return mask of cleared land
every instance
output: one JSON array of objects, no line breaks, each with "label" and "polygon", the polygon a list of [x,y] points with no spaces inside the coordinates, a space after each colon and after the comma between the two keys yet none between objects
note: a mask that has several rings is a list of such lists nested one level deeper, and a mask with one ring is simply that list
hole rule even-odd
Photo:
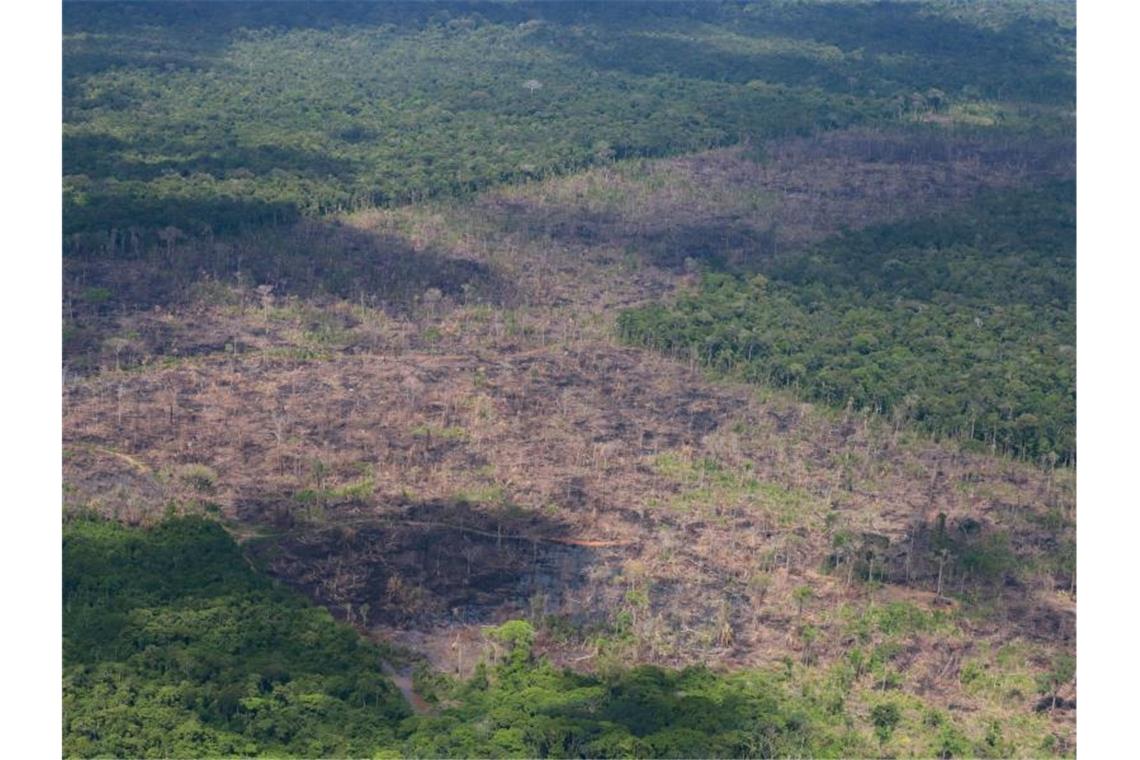
[{"label": "cleared land", "polygon": [[[865,651],[858,700],[886,690],[915,695],[952,711],[979,735],[996,715],[1008,721],[1006,738],[1032,747],[1047,733],[1070,747],[1075,730],[1071,710],[1038,711],[1033,678],[1073,645],[1073,473],[967,453],[876,417],[820,409],[783,394],[705,378],[691,366],[615,343],[615,310],[665,296],[694,282],[692,259],[782,256],[847,228],[956,207],[986,188],[1016,188],[1072,174],[1064,142],[997,142],[943,133],[884,135],[848,132],[772,143],[759,163],[741,149],[599,167],[575,176],[486,192],[473,201],[374,211],[217,242],[170,241],[170,267],[161,271],[104,263],[69,264],[64,472],[67,503],[136,523],[152,521],[168,510],[217,512],[269,570],[349,621],[419,651],[442,671],[467,673],[487,645],[481,626],[522,615],[540,623],[540,650],[578,669],[635,659],[666,664],[769,665],[786,660],[816,680]],[[951,563],[941,549],[951,545],[975,561]]]}]

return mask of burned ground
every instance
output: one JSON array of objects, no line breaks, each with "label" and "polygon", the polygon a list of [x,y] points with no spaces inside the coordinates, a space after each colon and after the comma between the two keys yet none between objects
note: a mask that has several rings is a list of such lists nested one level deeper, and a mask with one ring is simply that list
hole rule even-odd
[{"label": "burned ground", "polygon": [[[781,396],[763,401],[736,387],[712,383],[665,359],[599,342],[515,351],[349,356],[307,363],[253,357],[83,382],[69,394],[66,476],[77,501],[107,493],[116,467],[138,510],[157,514],[169,502],[208,504],[239,526],[269,570],[354,621],[448,635],[458,626],[494,622],[524,613],[540,598],[543,614],[586,623],[602,621],[644,592],[644,657],[669,662],[704,660],[755,662],[786,646],[799,624],[791,591],[810,584],[817,599],[840,599],[863,580],[886,581],[922,600],[933,596],[935,570],[928,537],[939,514],[947,515],[951,531],[1013,534],[1012,550],[1027,559],[1059,534],[1039,527],[1035,515],[1069,508],[1068,484],[1032,467],[917,442],[870,418],[826,417]],[[1050,608],[1058,574],[1046,570],[1026,588],[1011,589],[1008,613],[1056,628]],[[833,546],[840,535],[855,535],[854,551],[838,556]],[[116,452],[98,469],[91,463],[92,451]],[[141,468],[156,474],[146,489],[135,487]]]},{"label": "burned ground", "polygon": [[600,549],[575,544],[566,537],[568,527],[542,513],[483,509],[465,502],[400,503],[347,514],[337,513],[323,528],[304,523],[286,531],[268,532],[249,542],[251,555],[273,573],[345,618],[364,626],[382,625],[426,629],[485,624],[509,617],[525,617],[531,613],[527,603],[537,599],[557,610],[582,587]]}]

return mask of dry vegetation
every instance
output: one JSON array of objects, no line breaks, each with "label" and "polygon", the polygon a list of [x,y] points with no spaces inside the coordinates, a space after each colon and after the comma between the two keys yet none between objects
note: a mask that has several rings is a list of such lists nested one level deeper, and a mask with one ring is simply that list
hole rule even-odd
[{"label": "dry vegetation", "polygon": [[[687,257],[779,254],[847,227],[953,206],[985,187],[1014,186],[1071,172],[1071,159],[1058,144],[996,146],[968,139],[888,138],[855,132],[774,144],[759,163],[734,150],[600,168],[576,176],[487,193],[470,206],[438,205],[362,213],[323,227],[322,251],[348,241],[366,251],[392,248],[435,257],[441,273],[469,272],[467,289],[429,277],[404,290],[362,271],[338,292],[303,286],[321,272],[232,281],[234,249],[257,250],[253,239],[218,253],[216,276],[170,282],[171,300],[139,311],[124,301],[85,303],[78,291],[110,287],[98,265],[73,273],[71,375],[65,384],[65,502],[143,523],[169,510],[218,512],[267,567],[341,616],[426,652],[441,668],[466,671],[477,654],[479,625],[522,614],[547,623],[541,644],[558,661],[589,669],[615,657],[669,663],[828,665],[845,661],[852,649],[891,645],[880,683],[958,711],[1008,716],[1014,731],[1051,732],[1071,742],[1071,712],[1036,715],[1031,675],[1074,644],[1074,579],[1048,560],[1071,529],[1074,475],[959,451],[872,417],[824,411],[781,395],[703,378],[689,367],[612,341],[613,310],[685,286]],[[928,542],[941,513],[952,529],[1006,534],[1020,568],[1008,587],[941,575]],[[201,263],[207,243],[186,243],[178,255]],[[936,594],[940,585],[970,594],[965,605]],[[882,623],[887,610],[904,611],[898,628]]]}]

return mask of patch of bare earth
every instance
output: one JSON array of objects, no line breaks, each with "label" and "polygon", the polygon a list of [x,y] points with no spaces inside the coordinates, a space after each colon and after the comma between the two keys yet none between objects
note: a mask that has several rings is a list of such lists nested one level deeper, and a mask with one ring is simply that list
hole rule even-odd
[{"label": "patch of bare earth", "polygon": [[[272,570],[345,617],[451,635],[456,624],[482,624],[536,611],[584,622],[602,622],[615,609],[633,608],[629,592],[645,589],[641,657],[672,662],[703,660],[755,662],[787,651],[797,626],[792,588],[810,583],[822,607],[852,591],[847,567],[823,575],[837,531],[849,530],[884,548],[882,573],[913,576],[907,592],[928,605],[934,591],[929,560],[907,556],[909,535],[939,513],[1014,528],[1030,543],[1027,515],[1051,505],[1066,506],[1067,494],[1048,474],[1014,463],[913,442],[863,418],[831,417],[784,399],[759,401],[745,388],[709,383],[670,361],[636,350],[588,342],[519,351],[408,352],[297,363],[254,358],[93,380],[71,390],[65,436],[65,477],[74,493],[93,499],[120,485],[157,512],[168,502],[216,504],[225,516],[264,538],[253,544]],[[1016,589],[1007,602],[1029,598],[1050,608],[1053,580],[1042,577],[1040,589]],[[1055,629],[1041,633],[1066,635],[1067,616],[1044,612]],[[213,474],[206,482],[193,478],[198,466]],[[1005,503],[1002,487],[1016,493],[1019,503]]]}]

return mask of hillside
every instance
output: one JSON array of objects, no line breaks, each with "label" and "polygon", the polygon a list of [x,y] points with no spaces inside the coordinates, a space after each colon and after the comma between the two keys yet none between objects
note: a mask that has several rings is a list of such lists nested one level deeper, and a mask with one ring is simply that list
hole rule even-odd
[{"label": "hillside", "polygon": [[[1075,751],[1075,304],[1071,6],[998,4],[990,17],[954,3],[590,6],[579,4],[246,4],[189,10],[158,4],[65,6],[64,441],[65,754],[483,756],[1071,756]],[[138,681],[137,699],[103,687],[114,671]],[[221,642],[205,620],[221,621],[234,638]],[[132,28],[147,44],[125,49]]]}]

